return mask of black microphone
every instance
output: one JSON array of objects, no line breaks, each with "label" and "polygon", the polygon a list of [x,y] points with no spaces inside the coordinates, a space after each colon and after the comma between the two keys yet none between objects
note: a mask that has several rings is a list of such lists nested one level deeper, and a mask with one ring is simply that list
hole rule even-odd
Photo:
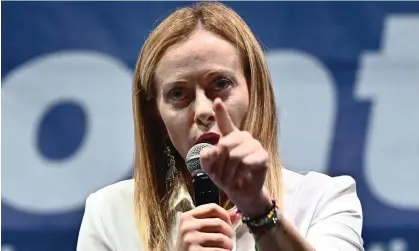
[{"label": "black microphone", "polygon": [[191,148],[187,154],[186,159],[186,163],[188,171],[190,172],[193,178],[194,198],[195,206],[212,203],[219,204],[219,191],[218,187],[214,184],[207,174],[202,170],[200,163],[200,153],[203,148],[210,147],[214,147],[210,144],[206,143],[200,143],[195,145]]}]

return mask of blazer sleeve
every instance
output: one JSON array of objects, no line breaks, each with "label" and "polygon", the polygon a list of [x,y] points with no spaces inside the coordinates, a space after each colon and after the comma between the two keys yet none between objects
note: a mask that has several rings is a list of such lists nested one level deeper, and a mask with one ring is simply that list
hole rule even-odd
[{"label": "blazer sleeve", "polygon": [[361,204],[356,192],[356,187],[355,180],[348,176],[342,176],[334,178],[325,188],[325,191],[320,200],[307,233],[307,239],[317,251],[364,251],[363,244],[363,240],[361,236],[363,220],[362,209]]},{"label": "blazer sleeve", "polygon": [[82,221],[79,233],[77,245],[77,251],[112,251],[113,249],[110,244],[106,229],[102,219],[101,212],[100,198],[99,198],[98,194],[93,193],[88,197],[86,201],[85,210]]}]

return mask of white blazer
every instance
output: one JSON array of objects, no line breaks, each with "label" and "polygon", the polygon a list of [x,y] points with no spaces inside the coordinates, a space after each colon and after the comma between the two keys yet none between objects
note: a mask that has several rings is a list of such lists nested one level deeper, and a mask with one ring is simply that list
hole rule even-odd
[{"label": "white blazer", "polygon": [[[330,177],[324,174],[313,172],[302,174],[283,169],[284,195],[284,203],[283,207],[284,217],[293,224],[300,234],[306,238],[317,251],[364,251],[361,235],[362,227],[362,208],[356,193],[356,187],[354,179],[348,176]],[[87,197],[85,211],[78,238],[77,251],[147,251],[142,248],[141,243],[135,223],[134,208],[134,183],[132,179],[119,182],[101,189]],[[254,239],[244,224],[239,224],[235,229],[233,237],[233,251],[255,251]],[[193,207],[191,198],[187,192],[183,191],[177,201],[178,204],[189,203],[189,207]],[[172,239],[176,241],[177,229],[181,210],[179,210],[172,231]],[[185,208],[184,204],[178,208]]]}]

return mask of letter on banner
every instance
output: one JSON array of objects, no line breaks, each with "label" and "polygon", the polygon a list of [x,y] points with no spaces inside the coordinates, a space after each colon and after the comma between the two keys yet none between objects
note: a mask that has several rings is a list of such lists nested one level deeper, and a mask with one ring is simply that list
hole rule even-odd
[{"label": "letter on banner", "polygon": [[[129,68],[110,56],[96,52],[82,51],[53,53],[33,59],[8,74],[4,80],[2,94],[2,134],[3,138],[2,161],[2,196],[3,202],[15,208],[30,212],[40,213],[63,212],[82,208],[88,194],[102,187],[126,177],[132,167],[133,155],[133,138],[131,98],[132,73]],[[36,140],[41,118],[50,107],[70,99],[79,104],[87,115],[87,126],[82,143],[73,155],[61,160],[51,160],[41,155],[37,148]]]},{"label": "letter on banner", "polygon": [[333,131],[336,108],[336,95],[332,78],[329,70],[325,67],[315,58],[305,53],[298,51],[284,51],[271,51],[267,53],[267,59],[273,83],[278,108],[280,136],[279,134],[280,152],[285,167],[295,171],[312,171],[327,172],[328,162],[328,158],[333,137]]},{"label": "letter on banner", "polygon": [[368,134],[366,141],[365,172],[367,183],[375,196],[385,203],[398,208],[419,209],[419,76],[419,15],[394,15],[387,18],[384,33],[382,51],[375,53],[370,52],[363,54],[356,93],[358,99],[371,100],[371,111]]}]

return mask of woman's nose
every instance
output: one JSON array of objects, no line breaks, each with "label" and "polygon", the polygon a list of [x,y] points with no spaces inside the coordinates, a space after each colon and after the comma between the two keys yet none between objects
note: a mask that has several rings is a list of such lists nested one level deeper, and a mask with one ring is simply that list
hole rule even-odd
[{"label": "woman's nose", "polygon": [[195,114],[194,119],[195,123],[199,126],[202,126],[208,128],[206,129],[211,128],[215,121],[215,114],[213,108],[213,100],[208,97],[203,90],[198,90],[196,94],[195,101]]}]

